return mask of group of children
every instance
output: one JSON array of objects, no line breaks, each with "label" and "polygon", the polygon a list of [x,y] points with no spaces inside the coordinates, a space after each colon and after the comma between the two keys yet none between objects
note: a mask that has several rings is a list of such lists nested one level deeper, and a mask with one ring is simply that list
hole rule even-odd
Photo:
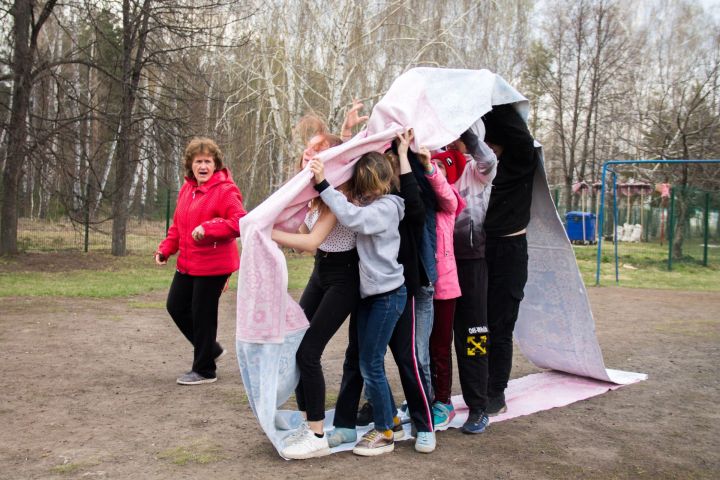
[{"label": "group of children", "polygon": [[[472,434],[484,432],[489,416],[506,410],[504,395],[512,361],[512,334],[527,274],[527,245],[524,232],[529,220],[532,179],[537,162],[529,130],[512,106],[497,107],[442,151],[432,154],[423,146],[412,152],[413,131],[398,134],[389,151],[365,153],[357,162],[351,181],[335,188],[325,180],[323,163],[314,155],[349,138],[352,128],[366,118],[357,116],[362,104],[356,102],[346,118],[341,138],[323,132],[310,139],[299,166],[311,170],[319,197],[312,202],[303,226],[296,234],[273,229],[272,239],[282,246],[315,253],[314,269],[299,303],[311,323],[296,354],[300,375],[295,398],[307,421],[286,438],[282,454],[285,458],[306,459],[329,454],[332,447],[357,441],[358,409],[364,386],[368,403],[359,416],[370,412],[374,425],[353,448],[355,455],[372,456],[390,452],[404,433],[385,371],[384,358],[389,346],[397,365],[418,452],[428,453],[436,449],[435,427],[447,425],[455,415],[451,399],[452,366],[451,347],[454,338],[462,394],[470,412],[461,431]],[[332,432],[324,433],[325,384],[320,361],[324,348],[349,315],[350,319],[348,342]],[[485,129],[484,141],[477,136]]]}]

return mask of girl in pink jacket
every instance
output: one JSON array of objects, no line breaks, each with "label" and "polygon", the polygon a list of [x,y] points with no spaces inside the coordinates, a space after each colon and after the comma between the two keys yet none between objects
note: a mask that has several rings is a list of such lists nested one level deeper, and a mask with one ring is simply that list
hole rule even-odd
[{"label": "girl in pink jacket", "polygon": [[[451,354],[452,333],[456,299],[461,296],[453,245],[454,230],[456,218],[467,204],[455,187],[448,182],[446,169],[442,162],[432,161],[428,150],[421,146],[418,155],[425,168],[427,178],[435,193],[438,204],[436,215],[436,229],[437,241],[436,262],[438,277],[434,286],[435,290],[433,303],[434,313],[432,332],[429,340],[432,388],[434,394],[433,411],[434,423],[437,428],[447,425],[452,419],[448,412],[454,413],[450,402]],[[438,370],[437,365],[446,367]]]}]

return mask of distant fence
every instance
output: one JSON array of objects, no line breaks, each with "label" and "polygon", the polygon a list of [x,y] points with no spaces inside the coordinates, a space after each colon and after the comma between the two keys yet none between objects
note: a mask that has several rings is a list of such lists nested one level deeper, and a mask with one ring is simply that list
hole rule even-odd
[{"label": "distant fence", "polygon": [[[59,216],[54,219],[42,219],[22,217],[18,219],[18,249],[23,252],[75,251],[79,252],[94,251],[111,251],[112,239],[112,220],[94,221],[86,217],[79,220],[64,216]],[[167,229],[171,223],[177,192],[171,192],[162,195],[150,210],[155,212],[152,218],[130,217],[127,227],[126,246],[128,253],[145,253],[154,251],[161,240],[165,237]]]},{"label": "distant fence", "polygon": [[[29,252],[74,251],[80,252],[87,251],[111,251],[112,237],[111,233],[112,225],[111,221],[89,226],[88,229],[83,223],[76,223],[66,219],[55,221],[39,220],[20,218],[18,228],[18,247],[20,251]],[[127,225],[126,245],[129,253],[144,253],[153,252],[159,243],[165,236],[166,221],[155,221],[131,219]]]}]

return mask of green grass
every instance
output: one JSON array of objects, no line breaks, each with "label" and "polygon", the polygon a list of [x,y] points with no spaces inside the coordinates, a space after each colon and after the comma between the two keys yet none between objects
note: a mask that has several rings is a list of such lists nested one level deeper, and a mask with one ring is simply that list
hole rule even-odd
[{"label": "green grass", "polygon": [[288,268],[288,289],[292,290],[300,289],[304,289],[310,276],[312,272],[314,261],[313,257],[309,255],[298,255],[286,253]]},{"label": "green grass", "polygon": [[[120,298],[168,289],[174,275],[175,257],[164,267],[157,266],[149,255],[131,255],[120,258],[106,254],[94,253],[86,254],[72,253],[67,256],[77,256],[79,262],[97,266],[90,268],[60,271],[55,268],[49,268],[45,271],[37,271],[37,267],[29,271],[23,271],[22,265],[23,257],[0,257],[0,297],[39,297],[48,296],[106,298]],[[303,289],[312,270],[313,260],[312,256],[288,255],[289,289]],[[130,301],[129,306],[133,308],[164,308],[164,304],[156,302]],[[237,272],[231,276],[230,289],[235,291],[237,287]]]},{"label": "green grass", "polygon": [[[622,243],[618,245],[619,269],[619,285],[624,287],[712,291],[720,291],[720,259],[717,251],[711,249],[707,268],[702,265],[702,253],[694,243],[689,243],[683,258],[674,260],[672,272],[667,269],[668,246],[651,243],[632,244]],[[590,246],[575,246],[574,248],[580,271],[587,286],[595,286],[596,279],[597,245]],[[615,285],[614,247],[611,242],[603,242],[603,252],[601,260],[601,285],[608,286]]]},{"label": "green grass", "polygon": [[[109,255],[88,254],[107,258],[107,266],[99,269],[82,269],[66,271],[0,271],[0,297],[17,296],[33,297],[52,296],[108,298],[124,297],[141,294],[169,287],[174,271],[174,264],[163,267],[156,266],[149,255],[114,258]],[[18,257],[20,263],[23,257]]]},{"label": "green grass", "polygon": [[99,462],[95,460],[90,460],[86,461],[68,462],[58,465],[51,468],[51,472],[57,474],[73,474],[90,467],[99,465]]},{"label": "green grass", "polygon": [[[130,297],[156,291],[167,291],[174,273],[174,257],[167,266],[157,267],[149,255],[131,255],[119,258],[102,253],[79,254],[73,253],[62,257],[62,267],[53,266],[38,268],[36,259],[34,268],[23,269],[23,256],[11,257],[0,257],[0,297],[37,297],[50,296],[104,298],[117,298]],[[720,291],[720,248],[711,252],[710,267],[703,267],[696,257],[686,255],[682,260],[674,261],[672,273],[667,271],[667,245],[662,247],[652,244],[620,244],[620,285],[628,287],[691,290]],[[306,284],[313,267],[313,257],[287,253],[287,260],[290,290],[301,291]],[[579,267],[586,285],[595,286],[596,246],[574,246]],[[601,272],[601,284],[605,286],[615,285],[612,243],[603,248],[603,260]],[[128,306],[132,308],[164,308],[164,303],[140,300],[130,300]],[[232,274],[230,287],[233,292],[237,287],[237,274]]]},{"label": "green grass", "polygon": [[224,459],[220,446],[210,443],[206,440],[197,440],[188,445],[170,448],[158,453],[158,459],[165,460],[176,465],[183,466],[192,463],[203,465],[216,462]]}]

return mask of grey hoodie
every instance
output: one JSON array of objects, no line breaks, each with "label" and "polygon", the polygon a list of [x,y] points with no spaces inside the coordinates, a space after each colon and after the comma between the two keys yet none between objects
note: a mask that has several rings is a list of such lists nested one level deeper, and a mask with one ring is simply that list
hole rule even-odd
[{"label": "grey hoodie", "polygon": [[[360,285],[360,293],[362,298],[389,292],[404,285],[403,267],[397,261],[400,244],[399,222],[404,217],[404,200],[396,195],[384,195],[366,206],[360,207],[349,202],[344,195],[328,185],[321,192],[321,198],[335,215],[340,223],[357,233],[357,248],[359,257]],[[324,186],[323,182],[318,189]]]}]

